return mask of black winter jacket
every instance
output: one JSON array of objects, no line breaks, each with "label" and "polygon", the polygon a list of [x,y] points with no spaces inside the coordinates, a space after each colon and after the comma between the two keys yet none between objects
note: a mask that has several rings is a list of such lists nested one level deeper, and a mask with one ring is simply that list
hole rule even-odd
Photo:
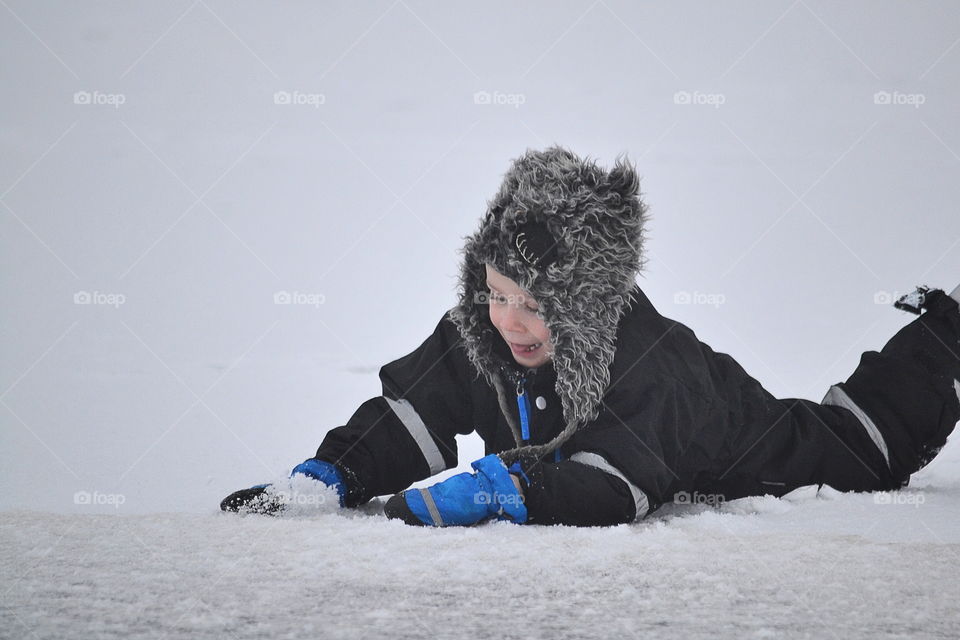
[{"label": "black winter jacket", "polygon": [[[698,495],[717,502],[753,495],[783,495],[800,486],[825,484],[841,491],[895,490],[937,453],[960,418],[960,311],[956,301],[937,289],[928,294],[924,313],[901,329],[880,351],[866,351],[848,380],[831,386],[821,403],[803,399],[773,397],[730,356],[713,351],[686,326],[659,314],[638,286],[632,293],[637,301],[618,324],[616,353],[599,415],[544,460],[521,459],[526,476],[524,490],[529,524],[608,525],[629,522],[650,514],[664,503],[689,501]],[[381,495],[392,494],[458,463],[456,434],[479,433],[490,455],[516,446],[493,389],[471,366],[448,312],[417,350],[380,368],[383,394],[365,401],[344,425],[328,431],[315,457],[336,464],[348,481],[347,506],[355,506]],[[512,385],[530,394],[530,444],[546,443],[564,427],[561,404],[554,389],[555,374],[551,363],[531,371],[514,364],[505,343],[497,353]]]}]

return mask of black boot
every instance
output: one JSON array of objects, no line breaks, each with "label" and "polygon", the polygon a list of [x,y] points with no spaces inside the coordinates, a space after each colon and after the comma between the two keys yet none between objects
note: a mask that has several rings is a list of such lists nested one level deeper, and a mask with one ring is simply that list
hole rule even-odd
[{"label": "black boot", "polygon": [[895,308],[903,310],[918,315],[920,314],[922,309],[927,307],[927,297],[931,290],[928,286],[918,285],[914,291],[900,297],[894,303]]}]

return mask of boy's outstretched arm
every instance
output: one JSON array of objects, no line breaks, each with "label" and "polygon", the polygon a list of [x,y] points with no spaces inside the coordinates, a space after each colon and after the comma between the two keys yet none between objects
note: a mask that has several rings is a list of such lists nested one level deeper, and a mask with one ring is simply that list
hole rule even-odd
[{"label": "boy's outstretched arm", "polygon": [[346,487],[345,506],[357,506],[376,496],[395,493],[415,482],[457,465],[456,434],[467,434],[473,431],[470,369],[457,329],[445,314],[431,335],[413,352],[382,367],[379,372],[383,393],[364,402],[344,425],[328,431],[314,458],[333,464],[343,475]]},{"label": "boy's outstretched arm", "polygon": [[[379,372],[383,393],[362,403],[345,424],[328,431],[314,457],[294,467],[291,475],[301,474],[338,489],[341,506],[358,506],[375,496],[390,494],[457,464],[456,433],[467,434],[473,430],[471,412],[471,380],[468,360],[461,346],[459,332],[445,314],[429,337],[413,352],[382,367]],[[273,513],[283,509],[272,497],[270,485],[259,485],[230,495],[221,504],[222,510]]]}]

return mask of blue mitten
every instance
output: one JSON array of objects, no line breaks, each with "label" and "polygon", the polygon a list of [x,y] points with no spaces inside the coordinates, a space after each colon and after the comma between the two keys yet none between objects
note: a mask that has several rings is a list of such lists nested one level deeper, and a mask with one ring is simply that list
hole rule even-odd
[{"label": "blue mitten", "polygon": [[408,489],[394,496],[385,504],[384,512],[390,518],[399,518],[408,524],[421,526],[426,525],[434,526],[471,525],[494,516],[521,524],[527,520],[527,512],[522,496],[517,489],[506,466],[495,453],[471,463],[476,473],[462,473],[451,477],[426,489]]},{"label": "blue mitten", "polygon": [[339,497],[339,505],[343,507],[346,494],[346,488],[343,477],[337,468],[331,463],[319,460],[315,458],[311,458],[296,466],[291,472],[290,476],[297,474],[301,474],[323,483],[336,489]]}]

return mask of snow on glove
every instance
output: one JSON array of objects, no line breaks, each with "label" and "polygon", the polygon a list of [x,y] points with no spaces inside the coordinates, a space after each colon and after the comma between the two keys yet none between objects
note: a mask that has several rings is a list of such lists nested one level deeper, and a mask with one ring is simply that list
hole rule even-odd
[{"label": "snow on glove", "polygon": [[[280,491],[272,484],[261,484],[229,494],[220,504],[221,510],[226,511],[274,515],[284,510],[293,498],[295,491],[292,484],[289,492]],[[340,506],[343,506],[346,489],[342,476],[335,466],[329,463],[315,459],[309,459],[295,467],[290,474],[290,479],[297,475],[302,475],[336,489],[339,499]]]},{"label": "snow on glove", "polygon": [[335,489],[339,498],[339,505],[343,507],[347,490],[343,477],[339,470],[331,463],[319,460],[315,458],[311,458],[296,466],[291,472],[291,478],[296,474],[302,474]]},{"label": "snow on glove", "polygon": [[434,526],[471,525],[494,516],[518,523],[526,522],[527,512],[523,499],[502,460],[494,453],[471,463],[477,473],[461,473],[425,489],[408,489],[390,498],[383,509],[388,518],[399,518],[407,524],[420,526],[427,525]]}]

